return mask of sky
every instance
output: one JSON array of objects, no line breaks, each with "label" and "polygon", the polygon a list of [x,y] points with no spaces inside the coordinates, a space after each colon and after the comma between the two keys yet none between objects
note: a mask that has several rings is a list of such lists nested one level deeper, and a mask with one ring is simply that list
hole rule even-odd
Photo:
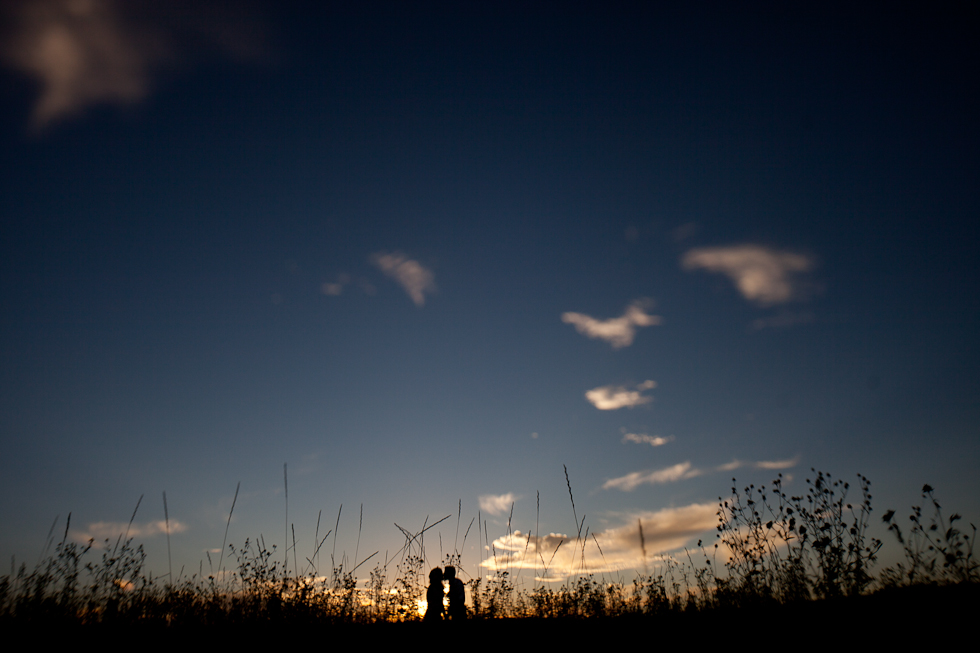
[{"label": "sky", "polygon": [[540,562],[582,525],[604,549],[589,552],[589,570],[620,574],[642,568],[637,521],[651,557],[714,541],[718,500],[738,485],[767,484],[779,473],[789,494],[802,494],[814,468],[853,482],[861,473],[873,482],[873,534],[897,550],[877,518],[887,509],[908,510],[928,482],[944,507],[975,523],[980,516],[978,209],[980,205],[980,77],[976,17],[954,5],[873,11],[686,3],[681,11],[646,3],[300,3],[85,0],[5,1],[2,5],[0,147],[0,557],[34,565],[52,528],[77,540],[114,538],[130,525],[155,576],[167,573],[167,523],[175,577],[213,568],[224,537],[237,546],[261,536],[282,555],[294,527],[300,568],[320,538],[346,567],[398,559],[403,533],[452,515],[424,536],[427,564],[459,550],[464,581],[506,564],[535,568],[522,576],[561,580],[574,570],[575,556]]}]

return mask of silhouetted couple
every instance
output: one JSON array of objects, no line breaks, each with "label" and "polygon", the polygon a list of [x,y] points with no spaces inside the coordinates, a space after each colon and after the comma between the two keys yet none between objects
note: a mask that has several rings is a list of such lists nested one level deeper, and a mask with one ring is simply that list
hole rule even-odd
[{"label": "silhouetted couple", "polygon": [[[451,565],[445,567],[445,571],[439,568],[432,569],[429,574],[430,583],[426,593],[427,609],[424,617],[424,621],[436,621],[446,619],[455,620],[466,619],[465,596],[465,590],[463,582],[456,578],[456,569]],[[449,601],[448,610],[444,610],[444,600],[445,594],[443,584],[444,579],[448,584],[448,595]]]}]

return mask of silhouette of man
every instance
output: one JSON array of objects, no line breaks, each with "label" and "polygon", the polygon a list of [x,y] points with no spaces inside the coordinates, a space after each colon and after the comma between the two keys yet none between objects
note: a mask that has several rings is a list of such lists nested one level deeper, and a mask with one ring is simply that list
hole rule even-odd
[{"label": "silhouette of man", "polygon": [[445,567],[443,578],[448,581],[449,587],[448,594],[449,602],[447,616],[452,620],[457,620],[466,619],[465,594],[465,590],[464,583],[456,577],[456,571],[454,567],[450,565]]}]

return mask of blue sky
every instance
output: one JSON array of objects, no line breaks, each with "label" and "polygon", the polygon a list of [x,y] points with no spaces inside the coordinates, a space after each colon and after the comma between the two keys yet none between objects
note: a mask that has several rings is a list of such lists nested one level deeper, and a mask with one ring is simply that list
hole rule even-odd
[{"label": "blue sky", "polygon": [[[952,10],[932,16],[724,9],[710,3],[675,12],[625,5],[495,6],[489,9],[373,3],[368,6],[172,2],[156,8],[106,0],[7,2],[0,107],[3,177],[0,199],[0,399],[2,555],[35,561],[53,519],[72,513],[73,537],[111,536],[145,494],[136,522],[156,573],[166,564],[161,493],[167,492],[175,560],[192,572],[221,541],[237,483],[242,482],[228,541],[263,536],[282,547],[286,520],[282,465],[288,465],[289,507],[301,557],[312,552],[317,516],[332,527],[342,503],[337,552],[398,551],[401,533],[462,509],[462,529],[479,513],[504,551],[511,503],[514,530],[567,534],[576,531],[563,468],[567,465],[578,517],[609,546],[610,569],[637,565],[628,530],[640,518],[652,548],[666,552],[713,536],[715,506],[733,477],[758,484],[781,472],[795,494],[815,467],[849,480],[859,472],[872,480],[876,513],[909,507],[927,481],[949,507],[976,521],[980,358],[977,346],[978,72],[973,19]],[[456,517],[425,541],[433,565],[453,548]],[[463,554],[466,576],[477,576],[480,548],[475,525]]]}]

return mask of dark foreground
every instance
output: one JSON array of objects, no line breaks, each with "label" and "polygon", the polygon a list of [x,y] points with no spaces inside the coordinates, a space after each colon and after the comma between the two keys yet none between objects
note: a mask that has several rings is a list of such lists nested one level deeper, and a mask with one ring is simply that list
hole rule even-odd
[{"label": "dark foreground", "polygon": [[910,644],[971,649],[976,644],[973,635],[980,620],[980,584],[963,584],[952,586],[921,585],[881,591],[871,595],[837,600],[799,602],[794,604],[676,612],[659,615],[581,619],[516,618],[431,624],[418,622],[361,624],[295,623],[288,620],[232,626],[168,626],[162,623],[77,625],[37,620],[25,622],[8,618],[1,623],[9,642],[19,634],[27,636],[27,643],[108,646],[219,646],[239,650],[281,646],[401,646],[430,639],[438,645],[480,650],[505,646],[538,646],[548,643],[592,647],[622,646],[627,648],[698,647],[741,650],[747,647],[853,650],[857,646],[907,648]]}]

